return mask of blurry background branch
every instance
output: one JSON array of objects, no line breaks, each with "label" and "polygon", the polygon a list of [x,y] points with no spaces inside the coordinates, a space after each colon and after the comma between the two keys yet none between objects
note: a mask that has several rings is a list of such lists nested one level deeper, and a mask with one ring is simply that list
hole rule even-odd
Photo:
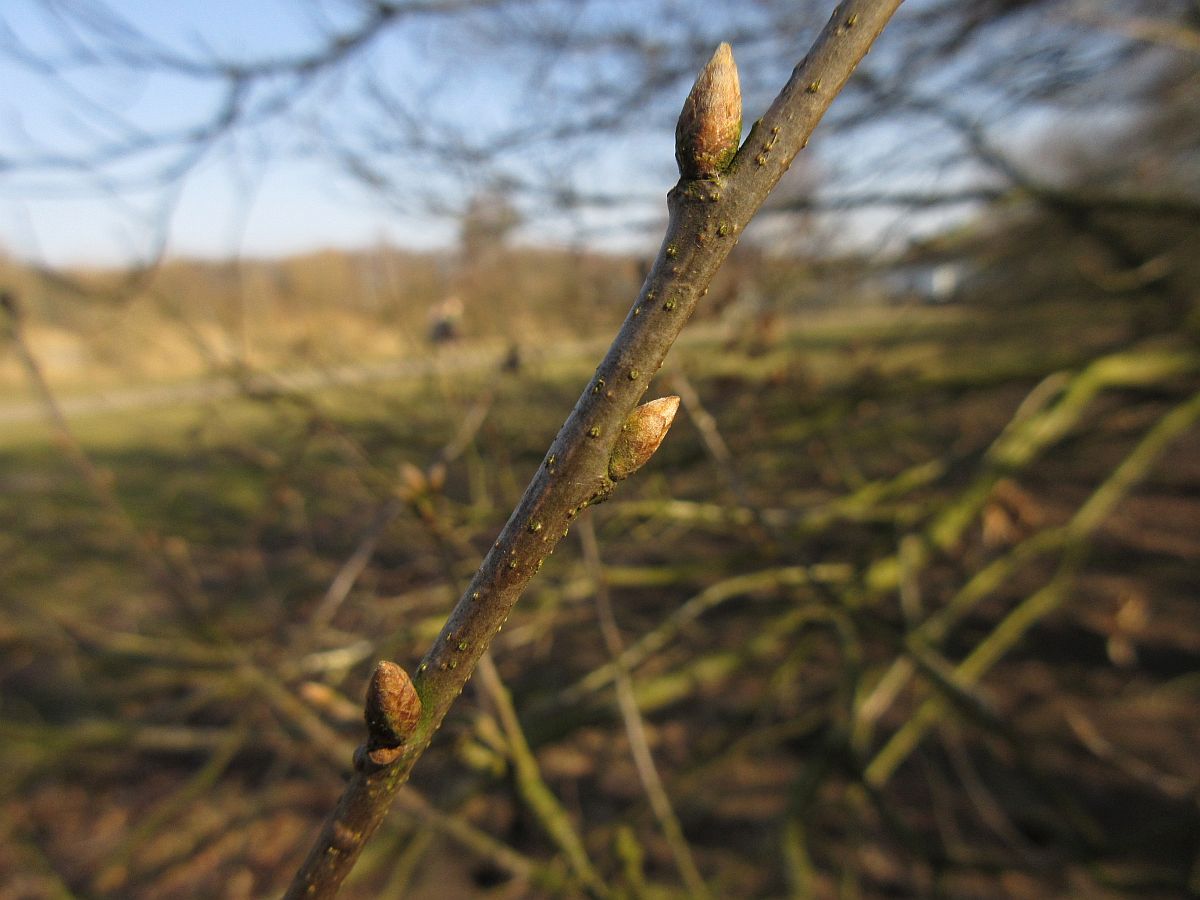
[{"label": "blurry background branch", "polygon": [[[352,201],[444,221],[464,216],[472,193],[499,191],[510,197],[533,239],[565,234],[630,244],[630,218],[657,228],[654,184],[669,176],[662,159],[673,117],[672,104],[709,48],[726,36],[737,47],[748,104],[762,104],[784,72],[788,49],[801,44],[822,13],[816,0],[682,5],[670,2],[519,0],[389,3],[360,0],[308,0],[278,13],[274,40],[196,32],[149,17],[143,22],[100,0],[80,4],[19,2],[0,17],[0,57],[35,94],[39,109],[9,115],[0,150],[8,199],[64,197],[97,190],[124,204],[137,233],[166,233],[173,214],[180,224],[202,213],[184,185],[221,165],[249,187],[220,218],[235,224],[267,175],[289,161],[327,173]],[[821,220],[854,247],[885,237],[888,217],[906,216],[908,233],[942,228],[1017,186],[1046,201],[1078,196],[1080,183],[1097,184],[1095,162],[1081,155],[1092,133],[1145,135],[1185,111],[1195,90],[1193,56],[1176,41],[1145,40],[1147,34],[1195,34],[1193,4],[1110,0],[1103,11],[1046,0],[998,0],[964,5],[944,0],[913,3],[896,25],[895,43],[870,58],[805,165],[790,179],[806,210],[844,212],[849,204],[840,185],[855,184],[891,211]],[[1164,141],[1131,142],[1095,204],[1195,216],[1195,172],[1168,164]],[[1195,141],[1174,127],[1168,142]],[[1002,155],[987,136],[1004,133]],[[238,247],[236,230],[224,249]]]}]

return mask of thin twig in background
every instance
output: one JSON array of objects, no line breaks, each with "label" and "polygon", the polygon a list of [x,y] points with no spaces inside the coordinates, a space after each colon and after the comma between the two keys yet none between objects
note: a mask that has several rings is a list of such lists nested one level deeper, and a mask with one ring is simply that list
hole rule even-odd
[{"label": "thin twig in background", "polygon": [[[1014,646],[1034,624],[1056,610],[1069,598],[1075,578],[1087,555],[1089,539],[1119,503],[1137,483],[1146,477],[1163,452],[1200,420],[1200,394],[1196,394],[1163,415],[1077,511],[1064,531],[1068,538],[1058,567],[1051,580],[1016,606],[953,670],[954,681],[965,687],[972,687]],[[874,757],[863,773],[865,782],[876,787],[884,785],[900,765],[916,748],[928,730],[945,713],[945,702],[940,698],[932,698],[925,701]]]},{"label": "thin twig in background", "polygon": [[706,612],[732,599],[759,592],[777,591],[784,588],[796,588],[825,583],[842,584],[849,582],[853,574],[850,566],[834,563],[764,569],[726,579],[710,586],[680,605],[659,625],[622,650],[618,658],[599,666],[562,691],[560,701],[566,703],[577,702],[612,682],[619,670],[631,671],[668,644],[685,628]]},{"label": "thin twig in background", "polygon": [[585,563],[595,586],[594,596],[600,632],[615,669],[613,680],[617,701],[639,779],[670,848],[677,868],[691,897],[704,898],[710,894],[697,866],[678,817],[663,785],[653,758],[629,673],[620,661],[624,646],[614,614],[596,537],[592,516],[588,514],[580,520],[579,533]]},{"label": "thin twig in background", "polygon": [[[330,623],[351,590],[370,562],[384,533],[405,505],[400,499],[389,498],[381,506],[363,533],[354,551],[344,562],[312,615],[311,625],[318,632]],[[489,392],[474,403],[462,420],[458,431],[438,455],[437,460],[429,469],[434,474],[438,466],[444,467],[458,457],[472,441],[486,418],[494,401],[494,394]],[[427,475],[422,477],[426,484],[431,480]]]},{"label": "thin twig in background", "polygon": [[476,666],[483,692],[493,707],[503,730],[519,794],[553,843],[561,850],[576,878],[589,896],[606,898],[611,892],[598,874],[588,855],[582,839],[566,811],[542,778],[539,766],[521,727],[511,695],[503,683],[489,652],[485,653]]},{"label": "thin twig in background", "polygon": [[[1009,472],[1021,470],[1058,442],[1078,424],[1094,399],[1106,390],[1141,387],[1167,382],[1172,378],[1200,371],[1200,357],[1194,351],[1172,347],[1159,347],[1148,343],[1095,358],[1067,381],[1053,376],[1031,393],[1026,402],[1039,404],[1048,399],[1047,393],[1062,392],[1052,404],[1029,411],[1024,403],[1010,423],[988,449],[985,459],[987,465],[968,488],[962,491],[954,502],[941,507],[926,529],[919,557],[910,559],[909,564],[914,567],[926,565],[937,550],[944,551],[958,543],[985,503],[993,486]],[[867,587],[873,595],[881,595],[898,587],[901,568],[899,558],[895,555],[872,562],[866,576]]]},{"label": "thin twig in background", "polygon": [[369,564],[384,533],[404,507],[403,501],[392,499],[383,504],[361,536],[355,550],[343,563],[311,617],[311,626],[319,631],[329,624],[361,575]]},{"label": "thin twig in background", "polygon": [[[1124,351],[1097,359],[1071,380],[1059,372],[1040,383],[1027,397],[989,451],[989,456],[1005,459],[1016,469],[1062,437],[1078,420],[1097,392],[1107,387],[1152,384],[1200,368],[1200,357],[1173,352],[1132,354]],[[1122,467],[1123,473],[1118,481],[1114,472],[1066,526],[1041,530],[977,571],[946,603],[912,631],[909,639],[931,645],[942,642],[950,628],[1014,573],[1033,560],[1066,547],[1098,527],[1120,497],[1131,488],[1132,470]],[[898,656],[856,710],[854,745],[866,747],[874,724],[896,699],[916,670],[912,657]],[[959,535],[969,521],[967,510],[976,512],[987,494],[977,485],[966,491],[935,520],[943,524],[940,533]],[[982,482],[989,486],[995,481],[995,473],[984,473]],[[1057,404],[1047,406],[1051,393],[1063,393]],[[923,551],[918,566],[928,559]],[[872,572],[882,571],[878,562]]]},{"label": "thin twig in background", "polygon": [[777,549],[781,533],[759,508],[751,503],[743,481],[728,445],[721,434],[715,419],[704,406],[696,389],[681,368],[676,367],[670,374],[668,380],[671,387],[681,399],[681,404],[701,437],[702,442],[720,477],[724,480],[738,507],[748,512],[751,518],[749,526],[753,531],[757,543],[765,549]]},{"label": "thin twig in background", "polygon": [[694,386],[681,369],[676,368],[670,372],[669,380],[672,390],[680,396],[682,405],[699,433],[706,449],[739,505],[751,510],[743,483],[735,467],[732,454],[720,431],[714,418],[703,405]]}]

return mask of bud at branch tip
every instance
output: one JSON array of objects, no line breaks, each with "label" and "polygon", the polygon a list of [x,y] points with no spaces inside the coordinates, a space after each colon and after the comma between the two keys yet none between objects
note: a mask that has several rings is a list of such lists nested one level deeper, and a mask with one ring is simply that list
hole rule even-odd
[{"label": "bud at branch tip", "polygon": [[742,117],[739,77],[730,45],[722,42],[697,78],[684,104],[676,129],[676,156],[681,176],[686,179],[712,179],[728,168],[740,145]]}]

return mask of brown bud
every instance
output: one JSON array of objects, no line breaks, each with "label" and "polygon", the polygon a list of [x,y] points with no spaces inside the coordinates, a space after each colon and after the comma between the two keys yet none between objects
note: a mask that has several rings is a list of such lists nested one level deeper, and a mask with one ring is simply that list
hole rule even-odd
[{"label": "brown bud", "polygon": [[399,468],[400,484],[398,491],[401,498],[407,502],[428,492],[430,487],[426,475],[416,466],[408,462],[403,462]]},{"label": "brown bud", "polygon": [[615,442],[609,461],[609,476],[615,481],[624,479],[642,467],[658,449],[671,425],[678,409],[681,399],[677,396],[667,396],[641,405],[630,414]]},{"label": "brown bud", "polygon": [[422,708],[421,701],[411,680],[403,668],[390,661],[380,661],[373,672],[368,686],[365,709],[369,749],[396,747],[403,744],[419,720]]},{"label": "brown bud", "polygon": [[681,175],[686,179],[712,179],[727,168],[737,151],[741,135],[742,114],[739,78],[730,45],[722,42],[699,75],[684,104],[676,129],[676,156]]}]

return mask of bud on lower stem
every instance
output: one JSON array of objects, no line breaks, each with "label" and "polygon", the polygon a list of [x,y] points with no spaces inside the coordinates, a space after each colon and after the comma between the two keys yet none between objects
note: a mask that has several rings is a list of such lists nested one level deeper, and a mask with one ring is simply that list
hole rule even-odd
[{"label": "bud on lower stem", "polygon": [[636,408],[629,416],[615,442],[609,461],[609,475],[615,482],[624,479],[642,467],[658,449],[671,425],[680,404],[679,396],[668,396],[651,401]]},{"label": "bud on lower stem", "polygon": [[700,74],[685,102],[676,127],[676,156],[681,176],[686,179],[713,179],[728,167],[738,149],[741,135],[742,114],[739,78],[730,45],[722,42]]}]

